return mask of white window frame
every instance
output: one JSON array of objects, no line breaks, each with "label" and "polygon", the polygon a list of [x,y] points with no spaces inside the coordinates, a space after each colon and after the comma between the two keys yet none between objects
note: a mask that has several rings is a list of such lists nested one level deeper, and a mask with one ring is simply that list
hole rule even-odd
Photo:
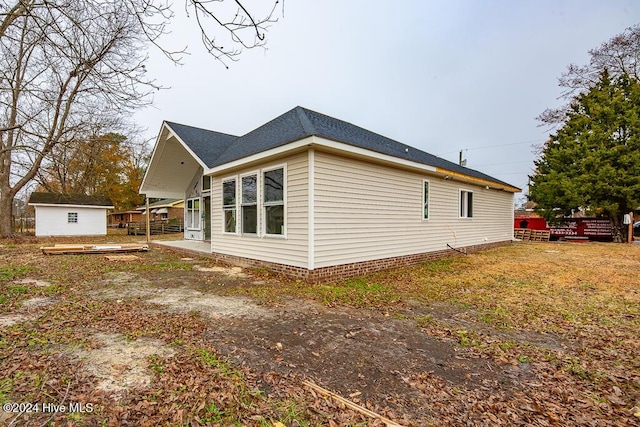
[{"label": "white window frame", "polygon": [[[264,180],[264,174],[271,171],[282,169],[283,171],[283,197],[282,202],[265,202],[261,194],[261,200],[260,209],[263,215],[262,216],[262,221],[261,226],[264,231],[263,237],[276,238],[287,238],[287,221],[288,217],[287,212],[287,164],[274,165],[261,169],[260,174],[263,182]],[[266,217],[266,208],[269,206],[278,206],[283,205],[283,234],[267,234]],[[264,184],[261,183],[261,189]]]},{"label": "white window frame", "polygon": [[67,215],[67,223],[72,224],[77,224],[78,222],[79,216],[78,212],[68,212]]},{"label": "white window frame", "polygon": [[[239,184],[239,197],[237,200],[238,205],[239,228],[240,226],[239,233],[243,236],[252,237],[256,237],[260,236],[261,230],[260,231],[261,219],[261,170],[256,170],[240,175],[238,180]],[[256,200],[255,204],[256,208],[256,233],[246,233],[242,230],[244,229],[242,208],[245,206],[250,206],[253,204],[247,204],[243,203],[242,182],[243,178],[256,175]]]},{"label": "white window frame", "polygon": [[[421,217],[422,221],[428,221],[430,217],[430,193],[431,195],[430,181],[426,179],[422,179],[422,208]],[[429,190],[428,191],[426,195],[426,203],[425,200],[425,184],[428,185]],[[427,208],[427,214],[425,217],[425,204]]]},{"label": "white window frame", "polygon": [[[202,177],[201,184],[201,193],[210,193],[211,191],[212,181],[211,177],[207,175],[203,175]],[[205,188],[205,182],[208,182],[208,188]]]},{"label": "white window frame", "polygon": [[[475,199],[473,190],[461,188],[459,191],[459,202],[458,211],[460,219],[472,219],[474,212],[474,199]],[[469,194],[471,194],[471,203],[470,210],[469,208]],[[470,216],[469,214],[469,209],[471,212]]]},{"label": "white window frame", "polygon": [[[220,206],[222,206],[222,233],[228,235],[236,235],[240,234],[239,207],[239,198],[240,194],[239,189],[239,177],[236,175],[232,176],[226,177],[221,180],[221,191]],[[233,208],[235,211],[235,232],[230,232],[226,231],[226,217],[225,213],[229,208],[225,208],[224,201],[224,182],[235,181],[235,204]]]},{"label": "white window frame", "polygon": [[[187,230],[201,230],[202,224],[201,214],[202,206],[202,197],[195,197],[187,199],[185,214],[185,222]],[[189,206],[189,204],[193,205],[195,201],[198,201],[197,217],[192,215],[195,213],[195,208]],[[194,226],[193,218],[197,218],[197,226]],[[191,221],[188,220],[191,219]]]}]

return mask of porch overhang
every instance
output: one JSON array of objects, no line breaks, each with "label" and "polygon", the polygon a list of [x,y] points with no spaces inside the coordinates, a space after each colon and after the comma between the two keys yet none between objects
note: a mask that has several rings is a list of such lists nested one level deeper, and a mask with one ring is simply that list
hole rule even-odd
[{"label": "porch overhang", "polygon": [[185,192],[196,173],[202,166],[195,156],[179,139],[166,124],[163,124],[151,157],[150,163],[148,167],[139,190],[139,194],[144,194],[149,198],[167,198],[180,199],[184,198]]}]

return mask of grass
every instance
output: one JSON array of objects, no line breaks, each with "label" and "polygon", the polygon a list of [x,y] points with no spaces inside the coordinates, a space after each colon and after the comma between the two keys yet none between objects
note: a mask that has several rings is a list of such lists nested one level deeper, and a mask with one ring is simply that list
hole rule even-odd
[{"label": "grass", "polygon": [[206,349],[200,349],[199,352],[200,358],[203,363],[211,367],[217,368],[223,376],[230,376],[241,377],[242,375],[239,371],[235,370],[231,365],[219,357],[214,353]]},{"label": "grass", "polygon": [[637,291],[640,265],[640,245],[601,243],[578,244],[549,242],[530,244],[521,243],[476,253],[469,256],[458,256],[398,269],[311,286],[295,281],[286,281],[275,286],[269,284],[231,289],[226,292],[245,294],[267,300],[275,300],[292,296],[312,299],[329,306],[340,305],[362,308],[381,309],[387,312],[401,311],[408,301],[418,301],[426,305],[442,304],[474,312],[477,320],[490,326],[505,329],[523,328],[540,332],[560,333],[578,325],[591,324],[622,328],[626,330],[640,327],[640,295]]},{"label": "grass", "polygon": [[354,277],[334,284],[326,284],[308,287],[303,288],[303,293],[315,299],[319,299],[326,305],[346,304],[358,307],[364,307],[378,305],[385,305],[398,299],[398,295],[392,288],[387,285],[375,282],[363,277]]},{"label": "grass", "polygon": [[9,285],[0,283],[0,312],[6,311],[10,309],[12,305],[14,305],[20,301],[24,299],[29,292],[29,287],[25,285]]},{"label": "grass", "polygon": [[446,273],[450,272],[454,270],[455,258],[444,258],[444,259],[428,262],[422,262],[421,266],[431,273]]},{"label": "grass", "polygon": [[5,404],[3,403],[9,402],[9,395],[13,388],[13,380],[10,378],[6,378],[4,379],[0,379],[0,404]]},{"label": "grass", "polygon": [[[605,377],[625,376],[629,372],[640,373],[640,363],[637,333],[640,329],[640,245],[601,243],[579,244],[551,242],[547,243],[518,243],[465,256],[456,256],[411,267],[401,268],[313,286],[292,282],[246,288],[241,291],[257,297],[268,294],[270,299],[292,296],[309,298],[330,306],[339,305],[383,311],[399,321],[409,317],[428,333],[451,338],[461,346],[473,348],[499,358],[522,364],[548,361],[575,378],[590,384],[600,381]],[[542,337],[557,337],[582,350],[573,359],[565,360],[562,355],[550,358],[540,345],[528,342],[532,333]],[[478,333],[448,322],[452,313],[464,313],[464,317],[476,322],[478,331],[486,329],[497,331]],[[407,316],[407,303],[412,301],[433,309],[424,314]],[[447,315],[438,314],[444,306]],[[488,342],[487,333],[492,334],[492,339]]]},{"label": "grass", "polygon": [[7,267],[0,267],[0,282],[15,280],[17,278],[26,274],[31,268],[27,266],[9,266]]},{"label": "grass", "polygon": [[[387,308],[400,307],[407,300],[418,300],[428,304],[442,303],[477,311],[478,320],[500,328],[528,328],[543,332],[553,332],[564,329],[566,323],[577,324],[589,322],[614,324],[618,326],[636,326],[640,310],[640,296],[637,291],[640,250],[637,246],[609,244],[591,244],[585,245],[554,243],[540,244],[516,244],[463,257],[459,256],[423,264],[419,266],[397,269],[329,284],[307,287],[303,293],[308,297],[330,304],[338,304],[372,308],[383,306]],[[285,286],[281,292],[290,293]]]},{"label": "grass", "polygon": [[[518,243],[505,247],[317,285],[308,285],[299,281],[273,280],[268,272],[259,272],[266,280],[259,284],[215,288],[218,293],[251,295],[267,303],[294,297],[314,300],[328,306],[346,306],[389,314],[389,321],[403,322],[464,348],[459,351],[477,353],[531,370],[544,366],[549,377],[568,378],[564,384],[592,391],[599,404],[606,404],[614,384],[632,397],[629,402],[640,401],[640,389],[632,382],[620,380],[640,373],[640,348],[637,337],[640,326],[640,245],[544,243]],[[144,277],[196,279],[203,276],[192,273],[192,264],[181,261],[179,255],[163,250],[152,250],[133,263],[110,263],[100,256],[33,256],[43,242],[35,241],[0,248],[0,312],[22,309],[19,301],[36,296],[52,296],[57,302],[41,312],[40,322],[15,325],[4,330],[7,334],[0,341],[0,360],[7,364],[15,351],[42,358],[41,365],[34,365],[26,376],[0,375],[0,401],[34,398],[24,390],[48,390],[49,381],[60,376],[61,372],[45,370],[45,361],[59,360],[52,355],[64,346],[91,346],[82,339],[83,328],[89,324],[100,330],[115,330],[132,340],[147,336],[164,339],[196,371],[200,369],[208,381],[196,383],[199,389],[182,382],[171,389],[150,390],[147,399],[173,404],[197,389],[199,410],[184,405],[186,417],[198,416],[201,424],[241,425],[248,408],[265,408],[254,412],[265,416],[253,419],[256,425],[272,425],[271,420],[277,420],[287,425],[314,425],[305,400],[288,394],[275,398],[260,392],[255,379],[245,367],[238,367],[201,341],[193,341],[201,332],[198,318],[177,317],[168,324],[170,316],[150,314],[151,306],[127,297],[117,308],[83,293],[102,285],[107,273],[132,273]],[[152,356],[147,360],[150,371],[158,383],[183,372],[182,367],[169,359]],[[529,339],[533,336],[548,336],[568,345],[562,349],[549,349]],[[51,286],[42,287],[12,283],[23,276],[49,281]],[[97,415],[86,415],[78,423],[98,421]],[[465,323],[454,323],[461,317]]]}]

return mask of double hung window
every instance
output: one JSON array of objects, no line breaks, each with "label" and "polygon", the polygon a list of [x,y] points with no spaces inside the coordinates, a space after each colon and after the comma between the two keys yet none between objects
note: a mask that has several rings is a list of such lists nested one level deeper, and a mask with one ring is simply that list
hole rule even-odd
[{"label": "double hung window", "polygon": [[236,233],[237,216],[236,213],[237,210],[236,205],[236,179],[232,179],[223,182],[223,203],[224,225],[224,232],[229,233]]},{"label": "double hung window", "polygon": [[285,213],[284,204],[284,169],[280,168],[274,170],[263,172],[263,193],[264,197],[263,204],[264,214],[265,234],[272,235],[284,235],[284,217]]},{"label": "double hung window", "polygon": [[263,169],[250,174],[228,177],[222,181],[223,232],[232,234],[253,235],[258,237],[271,236],[286,236],[286,167],[279,167],[274,169]]},{"label": "double hung window", "polygon": [[242,218],[241,216],[242,232],[244,234],[257,234],[258,213],[257,180],[257,175],[243,176],[241,180],[242,185],[241,212]]}]

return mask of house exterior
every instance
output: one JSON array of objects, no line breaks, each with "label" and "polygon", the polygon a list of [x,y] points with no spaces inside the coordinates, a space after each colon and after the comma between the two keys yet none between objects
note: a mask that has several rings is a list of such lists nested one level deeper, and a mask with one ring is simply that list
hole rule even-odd
[{"label": "house exterior", "polygon": [[122,211],[112,212],[107,215],[108,219],[108,227],[117,228],[125,228],[129,223],[140,222],[142,219],[142,213],[138,210],[128,210],[126,211]]},{"label": "house exterior", "polygon": [[[149,204],[150,218],[151,221],[159,221],[163,220],[167,221],[172,220],[179,220],[181,223],[184,219],[184,199],[163,199]],[[146,206],[141,206],[137,208],[137,213],[141,215],[139,221],[145,220],[146,210]]]},{"label": "house exterior", "polygon": [[44,236],[91,236],[107,234],[107,210],[115,208],[108,197],[99,196],[69,195],[41,192],[33,192],[27,203],[35,208],[35,235],[39,237]]},{"label": "house exterior", "polygon": [[296,277],[312,280],[355,274],[441,257],[453,249],[474,250],[509,243],[513,236],[513,197],[520,189],[477,171],[469,169],[343,121],[301,107],[297,107],[252,131],[239,137],[168,122],[163,123],[140,191],[150,197],[185,197],[185,239],[210,240],[212,257],[228,262],[248,266],[268,268]]}]

